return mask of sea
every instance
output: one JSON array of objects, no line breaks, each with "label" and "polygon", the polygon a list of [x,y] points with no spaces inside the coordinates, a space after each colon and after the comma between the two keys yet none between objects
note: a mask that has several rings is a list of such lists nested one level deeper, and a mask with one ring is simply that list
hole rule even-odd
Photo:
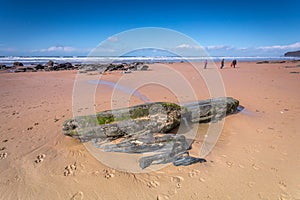
[{"label": "sea", "polygon": [[42,57],[37,56],[33,57],[27,56],[21,56],[17,57],[9,56],[0,56],[0,64],[4,64],[11,67],[15,61],[21,62],[25,65],[29,65],[44,64],[51,60],[57,63],[62,63],[69,62],[73,64],[96,64],[101,63],[99,64],[112,63],[122,63],[143,62],[147,63],[166,62],[202,62],[206,60],[218,62],[222,59],[225,59],[225,61],[232,61],[234,58],[238,61],[269,61],[296,60],[299,60],[300,58],[294,57],[269,57],[255,56],[245,57],[223,56],[201,57],[189,57],[167,56],[157,56],[153,57],[149,56],[145,57],[141,56],[136,56],[114,57],[98,57],[76,56],[66,56],[62,57],[58,56],[40,56]]}]

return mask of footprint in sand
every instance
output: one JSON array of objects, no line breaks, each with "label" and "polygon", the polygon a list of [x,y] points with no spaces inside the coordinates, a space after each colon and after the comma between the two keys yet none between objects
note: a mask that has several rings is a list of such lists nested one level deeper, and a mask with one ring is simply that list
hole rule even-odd
[{"label": "footprint in sand", "polygon": [[190,172],[189,173],[189,177],[193,178],[194,177],[199,175],[200,173],[200,171],[195,169]]},{"label": "footprint in sand", "polygon": [[6,153],[0,153],[0,159],[4,159],[8,157],[6,156],[9,155],[5,152]]},{"label": "footprint in sand", "polygon": [[184,178],[180,176],[173,176],[175,177],[171,177],[171,181],[174,182],[179,183],[185,180],[184,179]]},{"label": "footprint in sand", "polygon": [[115,175],[114,176],[115,170],[104,169],[103,171],[104,175],[104,178],[109,179],[114,177]]},{"label": "footprint in sand", "polygon": [[285,182],[283,181],[279,181],[279,183],[278,183],[281,190],[286,190],[287,186]]},{"label": "footprint in sand", "polygon": [[83,195],[84,197],[83,192],[80,191],[78,192],[71,197],[71,200],[83,200]]},{"label": "footprint in sand", "polygon": [[287,193],[281,193],[279,199],[280,200],[287,200],[291,199],[291,196]]},{"label": "footprint in sand", "polygon": [[180,176],[175,176],[171,178],[171,181],[176,183],[176,188],[178,188],[178,189],[182,187],[181,182],[184,181],[184,178]]},{"label": "footprint in sand", "polygon": [[233,162],[229,161],[226,161],[226,163],[228,167],[232,167],[233,166]]},{"label": "footprint in sand", "polygon": [[247,182],[249,183],[247,184],[249,188],[252,188],[255,184],[255,182],[249,181],[251,182]]},{"label": "footprint in sand", "polygon": [[38,163],[43,162],[43,161],[46,156],[45,154],[40,154],[42,155],[38,155],[36,161],[35,159],[35,163]]},{"label": "footprint in sand", "polygon": [[255,170],[259,170],[260,169],[257,165],[253,164],[252,163],[252,168]]},{"label": "footprint in sand", "polygon": [[275,172],[278,172],[279,171],[278,168],[272,167],[271,166],[271,170]]},{"label": "footprint in sand", "polygon": [[76,161],[75,163],[70,165],[66,166],[64,172],[64,176],[74,175],[74,171],[75,172],[77,168]]},{"label": "footprint in sand", "polygon": [[161,185],[160,184],[158,181],[153,180],[149,182],[148,181],[147,186],[150,188],[155,188]]}]

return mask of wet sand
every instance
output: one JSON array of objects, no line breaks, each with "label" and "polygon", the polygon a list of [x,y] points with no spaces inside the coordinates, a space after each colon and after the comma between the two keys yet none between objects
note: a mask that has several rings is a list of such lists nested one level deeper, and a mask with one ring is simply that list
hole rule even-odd
[{"label": "wet sand", "polygon": [[[79,141],[62,135],[61,131],[62,123],[76,114],[83,114],[108,109],[143,103],[144,99],[123,90],[114,90],[110,85],[100,84],[94,92],[96,101],[91,105],[79,105],[72,108],[73,89],[76,71],[22,73],[0,73],[1,124],[0,129],[0,199],[196,199],[300,199],[300,131],[299,127],[300,117],[300,74],[291,72],[300,72],[299,63],[259,64],[245,62],[238,64],[236,69],[230,68],[229,63],[225,63],[225,69],[219,70],[210,63],[205,71],[199,63],[199,72],[186,63],[178,63],[163,67],[159,64],[150,65],[151,71],[122,74],[118,72],[112,72],[101,76],[102,80],[119,83],[129,88],[135,88],[150,101],[188,102],[197,99],[205,99],[211,97],[204,77],[208,77],[207,83],[219,85],[219,80],[211,79],[219,74],[223,81],[226,95],[238,99],[245,108],[242,112],[227,117],[220,137],[215,147],[207,157],[207,163],[199,163],[184,167],[177,167],[170,165],[158,171],[136,174],[115,170],[101,163],[89,153]],[[202,145],[196,137],[193,150]],[[85,75],[90,80],[97,80],[98,75]],[[148,84],[135,83],[139,80],[148,81]],[[82,84],[82,89],[90,86]],[[221,94],[219,90],[215,95]],[[193,89],[191,94],[189,88]]]}]

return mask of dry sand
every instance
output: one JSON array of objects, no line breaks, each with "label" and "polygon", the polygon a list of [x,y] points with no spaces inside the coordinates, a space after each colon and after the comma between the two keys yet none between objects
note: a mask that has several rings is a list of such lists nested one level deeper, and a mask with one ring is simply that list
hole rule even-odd
[{"label": "dry sand", "polygon": [[[16,74],[8,73],[0,74],[1,95],[0,136],[0,199],[154,199],[300,199],[300,97],[299,89],[300,83],[300,74],[290,72],[300,72],[299,63],[265,64],[239,63],[236,69],[229,68],[227,62],[222,70],[214,69],[210,62],[207,70],[200,69],[201,73],[213,77],[220,72],[227,95],[238,99],[245,108],[243,112],[226,117],[224,128],[216,146],[206,158],[207,163],[199,163],[184,167],[177,167],[170,165],[158,171],[137,174],[124,172],[113,169],[101,163],[91,155],[79,141],[62,135],[61,131],[62,123],[73,116],[72,107],[72,94],[76,71],[23,73]],[[152,101],[170,101],[174,102],[191,101],[195,98],[202,99],[209,98],[209,93],[203,81],[189,65],[184,63],[169,64],[171,71],[178,71],[195,90],[193,98],[185,93],[187,87],[174,75],[170,75],[168,71],[163,71],[160,64],[151,65],[151,71],[139,72],[123,75],[118,72],[113,72],[102,76],[103,80],[114,82],[118,81],[134,88],[134,77],[145,80],[150,77],[156,77],[153,83],[136,88],[140,93],[145,95]],[[111,103],[112,87],[100,84],[96,91],[95,110],[100,110],[142,103],[140,98],[116,91]],[[182,92],[177,92],[165,86],[172,83]],[[89,112],[90,108],[84,106],[78,110],[82,113]],[[83,75],[92,79],[97,79],[97,75]],[[167,83],[157,84],[157,81],[168,80]],[[195,141],[194,148],[200,146]]]}]

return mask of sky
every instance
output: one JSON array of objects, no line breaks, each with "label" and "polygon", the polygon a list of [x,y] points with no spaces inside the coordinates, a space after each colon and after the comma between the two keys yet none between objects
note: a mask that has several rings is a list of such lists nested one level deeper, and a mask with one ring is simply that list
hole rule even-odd
[{"label": "sky", "polygon": [[[288,51],[300,50],[300,0],[292,0],[279,1],[273,0],[243,0],[236,1],[224,0],[146,0],[119,1],[115,0],[104,1],[100,0],[87,0],[83,1],[69,0],[53,0],[49,1],[33,0],[0,0],[0,56],[59,56],[63,55],[78,56],[86,56],[92,50],[105,41],[122,42],[117,36],[129,30],[146,27],[154,27],[173,30],[190,38],[207,51],[210,56],[281,56]],[[197,46],[174,40],[174,48],[188,49],[197,51]],[[163,35],[153,39],[157,42],[163,42],[170,37]],[[134,35],[133,39],[140,36]],[[103,52],[106,50],[104,46]]]}]

